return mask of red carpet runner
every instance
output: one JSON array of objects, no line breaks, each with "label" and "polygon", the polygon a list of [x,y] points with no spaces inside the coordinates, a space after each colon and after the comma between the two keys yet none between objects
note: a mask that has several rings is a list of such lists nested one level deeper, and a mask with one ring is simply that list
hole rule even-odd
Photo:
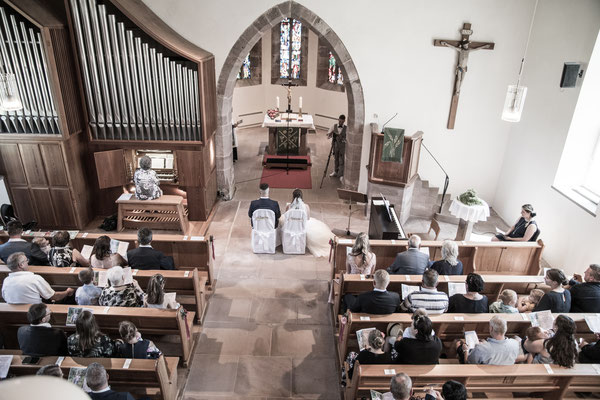
[{"label": "red carpet runner", "polygon": [[[311,175],[310,158],[309,156],[289,156],[290,160],[295,159],[307,159],[309,164],[306,170],[302,169],[290,169],[286,173],[285,164],[281,164],[283,168],[263,168],[263,171],[260,183],[267,183],[272,188],[287,188],[292,189],[296,188],[303,189],[312,189]],[[281,157],[285,160],[285,156],[276,156],[277,158]]]}]

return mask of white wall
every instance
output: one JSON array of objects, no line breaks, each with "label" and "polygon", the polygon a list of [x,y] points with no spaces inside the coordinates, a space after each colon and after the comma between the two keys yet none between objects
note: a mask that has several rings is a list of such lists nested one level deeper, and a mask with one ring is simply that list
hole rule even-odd
[{"label": "white wall", "polygon": [[594,217],[551,188],[563,149],[581,87],[560,89],[559,84],[564,62],[589,62],[600,25],[600,3],[596,0],[582,0],[571,2],[556,0],[542,0],[539,4],[527,58],[523,82],[529,88],[521,122],[513,125],[497,188],[494,204],[502,216],[517,219],[522,203],[532,203],[538,213],[538,222],[542,232],[541,236],[547,246],[543,256],[551,265],[563,268],[569,272],[582,272],[589,263],[600,263],[600,218]]},{"label": "white wall", "polygon": [[[318,36],[309,30],[308,48],[307,86],[292,88],[292,107],[296,112],[298,108],[298,97],[303,97],[303,112],[313,115],[315,125],[326,127],[334,124],[340,114],[347,114],[347,93],[321,89],[316,87],[318,50]],[[262,115],[244,117],[244,123],[242,127],[247,124],[262,123],[265,110],[276,107],[276,96],[280,96],[280,109],[284,111],[287,107],[287,89],[279,85],[271,85],[271,33],[269,30],[262,38],[262,85],[235,88],[233,98],[233,111],[234,119],[238,120],[240,115],[261,111]],[[317,116],[316,114],[334,117],[333,120]]]}]

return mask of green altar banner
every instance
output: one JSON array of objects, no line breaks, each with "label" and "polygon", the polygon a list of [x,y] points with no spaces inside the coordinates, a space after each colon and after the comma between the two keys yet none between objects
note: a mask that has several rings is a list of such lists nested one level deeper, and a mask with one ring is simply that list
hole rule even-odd
[{"label": "green altar banner", "polygon": [[288,127],[277,127],[276,145],[277,155],[299,155],[300,139],[300,128],[294,127],[286,128]]},{"label": "green altar banner", "polygon": [[404,136],[404,129],[394,128],[387,128],[387,126],[384,130],[384,137],[382,153],[382,161],[387,162],[397,162],[401,163],[402,159]]}]

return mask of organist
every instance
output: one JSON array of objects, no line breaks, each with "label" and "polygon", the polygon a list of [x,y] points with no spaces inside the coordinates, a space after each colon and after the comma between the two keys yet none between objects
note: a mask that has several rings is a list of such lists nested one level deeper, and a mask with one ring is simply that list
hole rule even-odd
[{"label": "organist", "polygon": [[152,161],[150,157],[144,154],[139,160],[139,164],[140,168],[136,170],[134,175],[135,193],[136,198],[140,200],[153,200],[158,198],[162,195],[162,191],[159,186],[159,180],[155,171],[151,169]]}]

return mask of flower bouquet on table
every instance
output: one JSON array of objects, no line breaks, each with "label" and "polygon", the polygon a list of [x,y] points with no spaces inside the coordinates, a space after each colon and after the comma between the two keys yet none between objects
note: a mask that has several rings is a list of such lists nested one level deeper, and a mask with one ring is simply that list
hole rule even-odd
[{"label": "flower bouquet on table", "polygon": [[276,109],[271,109],[267,110],[267,112],[268,117],[272,120],[275,120],[279,115],[279,111]]},{"label": "flower bouquet on table", "polygon": [[482,203],[481,199],[478,198],[477,195],[476,191],[474,189],[470,189],[458,196],[457,199],[462,203],[468,206],[481,205]]}]

